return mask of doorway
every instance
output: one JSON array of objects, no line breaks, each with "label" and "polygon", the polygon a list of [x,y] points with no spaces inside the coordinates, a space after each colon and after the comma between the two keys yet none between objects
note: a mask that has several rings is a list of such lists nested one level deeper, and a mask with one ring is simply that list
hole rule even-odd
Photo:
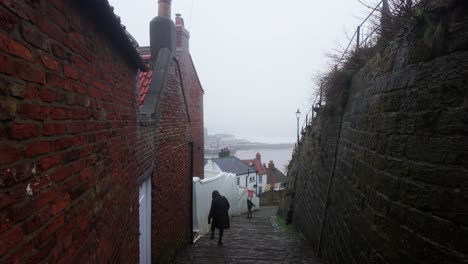
[{"label": "doorway", "polygon": [[140,248],[140,264],[147,264],[151,263],[151,177],[147,177],[139,186],[139,230],[140,236],[139,240]]}]

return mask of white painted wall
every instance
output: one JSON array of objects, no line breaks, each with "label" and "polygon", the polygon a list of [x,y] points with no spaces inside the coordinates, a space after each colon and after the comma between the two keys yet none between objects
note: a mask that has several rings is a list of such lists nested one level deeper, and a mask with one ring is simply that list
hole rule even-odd
[{"label": "white painted wall", "polygon": [[[193,177],[193,227],[194,231],[198,231],[200,235],[202,235],[209,231],[210,226],[208,224],[208,216],[211,205],[212,197],[212,192],[217,189],[220,193],[220,194],[226,197],[230,204],[229,214],[232,216],[239,215],[247,212],[247,201],[248,193],[246,188],[237,186],[234,174],[221,172],[216,176],[201,180],[197,177]],[[259,199],[254,195],[252,202],[259,208]],[[208,174],[212,175],[214,172],[208,170]],[[205,171],[205,175],[207,175],[207,171]]]},{"label": "white painted wall", "polygon": [[[265,174],[263,175],[258,175],[258,182],[257,184],[259,188],[258,189],[259,193],[257,194],[259,194],[266,191],[267,181],[267,175]],[[260,186],[261,188],[261,193],[260,190]],[[261,182],[260,180],[261,178]]]},{"label": "white painted wall", "polygon": [[[256,192],[260,190],[258,187],[262,187],[262,192],[265,192],[266,190],[267,175],[258,175],[254,172],[250,173],[241,175],[237,175],[236,178],[239,178],[239,186],[244,188],[247,186],[248,189],[253,191]],[[252,176],[254,180],[252,183],[250,180]],[[254,187],[255,184],[257,184],[257,188]],[[246,182],[246,177],[248,177],[247,180],[247,185]],[[259,180],[262,179],[261,181]]]},{"label": "white painted wall", "polygon": [[215,177],[219,176],[219,175],[221,171],[216,171],[206,170],[205,168],[204,173],[204,178],[206,179]]},{"label": "white painted wall", "polygon": [[209,159],[207,162],[207,164],[205,164],[204,169],[205,171],[216,172],[222,172],[222,171],[218,165],[214,162],[212,161],[214,160]]}]

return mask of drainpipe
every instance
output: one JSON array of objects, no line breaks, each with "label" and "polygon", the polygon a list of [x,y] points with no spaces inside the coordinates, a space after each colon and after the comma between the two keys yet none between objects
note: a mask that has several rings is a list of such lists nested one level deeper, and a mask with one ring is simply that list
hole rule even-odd
[{"label": "drainpipe", "polygon": [[248,191],[248,180],[250,172],[248,168],[248,173],[246,177],[246,188]]},{"label": "drainpipe", "polygon": [[192,245],[194,240],[193,231],[193,151],[193,141],[189,141],[190,153],[190,174],[189,172],[190,178],[189,177],[190,185],[189,183],[190,188],[190,192],[189,190],[190,196],[190,218],[189,222],[190,226],[189,230],[190,232],[190,242]]},{"label": "drainpipe", "polygon": [[258,193],[258,171],[256,171],[256,177],[255,175],[256,183],[255,181],[256,189],[256,194],[257,198],[259,194]]}]

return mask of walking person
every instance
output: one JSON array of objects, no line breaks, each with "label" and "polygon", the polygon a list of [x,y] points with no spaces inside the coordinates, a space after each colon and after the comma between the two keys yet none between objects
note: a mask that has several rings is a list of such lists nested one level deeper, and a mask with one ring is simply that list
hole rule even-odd
[{"label": "walking person", "polygon": [[230,205],[227,199],[223,196],[216,190],[212,192],[212,200],[211,207],[208,218],[208,224],[212,223],[211,224],[211,235],[210,239],[214,239],[215,228],[219,229],[219,237],[218,244],[222,245],[222,240],[224,229],[230,229],[230,221],[228,212]]},{"label": "walking person", "polygon": [[248,197],[247,202],[248,213],[247,218],[250,218],[251,220],[252,216],[252,207],[256,207],[254,203],[251,201],[251,197]]}]

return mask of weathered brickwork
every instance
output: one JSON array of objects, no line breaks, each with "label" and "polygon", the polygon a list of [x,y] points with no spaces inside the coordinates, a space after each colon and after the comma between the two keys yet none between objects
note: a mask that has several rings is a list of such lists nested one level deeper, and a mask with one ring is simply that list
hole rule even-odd
[{"label": "weathered brickwork", "polygon": [[7,0],[0,3],[0,263],[134,263],[138,258],[138,194],[136,157],[137,106],[136,93],[136,66],[131,66],[110,41],[97,29],[94,22],[63,1],[56,0],[44,1]]},{"label": "weathered brickwork", "polygon": [[140,176],[154,164],[152,176],[152,258],[157,263],[166,263],[176,250],[190,242],[191,222],[191,202],[190,198],[192,181],[190,162],[191,158],[190,139],[190,125],[182,87],[179,68],[175,58],[170,65],[166,83],[161,96],[158,108],[154,115],[154,119],[146,120],[142,117],[139,128],[138,156],[141,165],[139,170]]},{"label": "weathered brickwork", "polygon": [[204,178],[204,139],[203,98],[204,92],[197,73],[196,69],[189,51],[189,33],[185,28],[183,19],[180,17],[176,17],[176,36],[177,56],[182,74],[183,84],[190,118],[193,147],[193,176],[197,177]]},{"label": "weathered brickwork", "polygon": [[[306,235],[314,247],[318,247],[322,217],[326,201],[326,196],[330,175],[334,174],[332,181],[324,224],[320,254],[326,263],[464,263],[468,262],[468,84],[468,7],[465,1],[457,1],[456,7],[436,9],[426,20],[384,49],[353,77],[349,98],[343,111],[323,111],[307,130],[294,154],[289,171],[289,180],[280,211],[286,215],[292,209],[292,223]],[[335,169],[333,163],[337,141],[338,147]]]},{"label": "weathered brickwork", "polygon": [[182,75],[184,82],[185,91],[186,91],[187,104],[190,114],[190,119],[192,135],[192,139],[194,144],[193,157],[193,175],[196,177],[204,178],[204,138],[203,105],[203,91],[195,71],[191,58],[182,59],[183,54],[179,55],[181,69],[185,74]]}]

